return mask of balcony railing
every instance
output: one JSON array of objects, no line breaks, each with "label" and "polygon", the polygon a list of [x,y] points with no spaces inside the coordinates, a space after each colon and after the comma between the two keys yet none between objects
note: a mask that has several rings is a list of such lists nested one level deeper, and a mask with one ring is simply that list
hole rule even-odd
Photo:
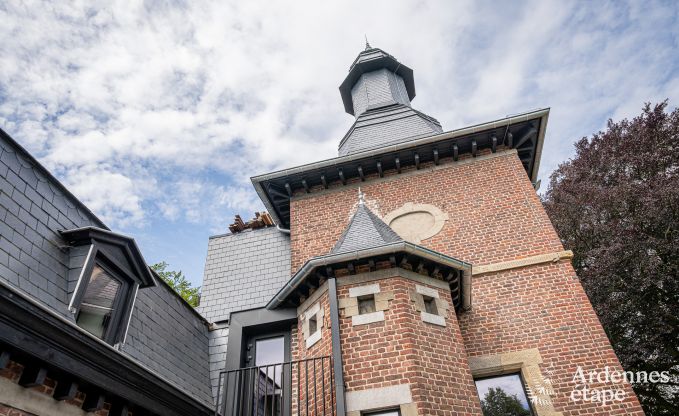
[{"label": "balcony railing", "polygon": [[274,364],[224,371],[220,373],[218,396],[216,414],[223,416],[335,416],[335,403],[333,377],[332,357],[327,356]]}]

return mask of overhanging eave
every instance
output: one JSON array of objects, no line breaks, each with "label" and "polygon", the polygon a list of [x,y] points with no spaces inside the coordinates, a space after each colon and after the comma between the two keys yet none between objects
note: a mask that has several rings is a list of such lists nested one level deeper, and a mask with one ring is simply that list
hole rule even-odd
[{"label": "overhanging eave", "polygon": [[328,188],[332,183],[345,185],[355,178],[378,174],[388,170],[396,170],[421,163],[436,162],[440,158],[449,158],[454,161],[461,155],[505,145],[506,147],[516,149],[530,179],[534,184],[537,180],[540,160],[550,108],[546,108],[464,128],[375,149],[358,152],[352,154],[256,176],[251,179],[257,193],[278,225],[289,228],[290,200],[297,191],[311,192],[315,186],[319,189]]}]

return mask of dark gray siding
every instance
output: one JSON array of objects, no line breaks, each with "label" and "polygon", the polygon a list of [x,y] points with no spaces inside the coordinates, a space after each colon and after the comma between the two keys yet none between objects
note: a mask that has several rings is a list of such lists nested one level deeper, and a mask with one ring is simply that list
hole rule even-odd
[{"label": "dark gray siding", "polygon": [[159,281],[158,286],[139,290],[126,339],[121,350],[167,378],[190,394],[209,406],[213,405],[209,377],[208,331],[205,323],[196,313],[192,311],[163,283]]},{"label": "dark gray siding", "polygon": [[229,328],[227,327],[212,330],[209,335],[210,373],[210,378],[212,386],[212,391],[215,398],[218,396],[218,391],[220,372],[225,369],[227,347]]},{"label": "dark gray siding", "polygon": [[[73,316],[67,309],[89,247],[68,248],[57,231],[87,226],[107,227],[14,141],[0,129],[0,279],[54,311],[71,320]],[[188,394],[209,405],[212,401],[209,376],[208,331],[206,322],[165,285],[159,282],[157,287],[139,289],[126,342],[120,350],[185,390]]]},{"label": "dark gray siding", "polygon": [[290,241],[289,236],[279,231],[274,227],[270,227],[210,238],[203,282],[200,310],[209,322],[216,322],[228,319],[230,312],[265,306],[270,299],[290,279]]},{"label": "dark gray siding", "polygon": [[67,296],[68,286],[69,252],[57,230],[89,226],[103,227],[102,223],[87,212],[67,194],[32,160],[3,135],[0,135],[2,150],[0,157],[0,277],[11,285],[43,303],[55,311],[70,319],[71,315],[67,310],[68,300]]}]

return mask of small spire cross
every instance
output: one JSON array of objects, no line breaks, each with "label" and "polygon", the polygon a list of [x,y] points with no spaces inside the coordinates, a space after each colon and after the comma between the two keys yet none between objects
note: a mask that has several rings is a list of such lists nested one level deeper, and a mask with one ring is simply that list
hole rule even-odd
[{"label": "small spire cross", "polygon": [[367,50],[371,49],[371,47],[368,40],[367,35],[368,34],[364,35],[365,37],[365,50]]},{"label": "small spire cross", "polygon": [[360,186],[358,189],[358,193],[359,203],[360,205],[364,205],[365,203],[364,197],[364,193],[362,192]]}]

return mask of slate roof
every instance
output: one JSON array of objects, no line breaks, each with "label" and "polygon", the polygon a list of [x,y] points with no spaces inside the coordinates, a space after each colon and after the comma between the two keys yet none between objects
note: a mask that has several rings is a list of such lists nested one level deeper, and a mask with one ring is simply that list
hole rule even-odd
[{"label": "slate roof", "polygon": [[366,150],[390,145],[442,133],[442,127],[436,119],[411,108],[411,101],[415,96],[415,89],[413,71],[382,50],[375,48],[369,48],[360,53],[350,68],[349,74],[340,87],[340,93],[347,112],[356,116],[356,120],[339,144],[339,155],[342,156]]},{"label": "slate roof", "polygon": [[[109,228],[77,199],[29,153],[0,128],[0,277],[13,291],[37,301],[43,307],[74,323],[76,319],[67,308],[76,283],[69,280],[69,270],[75,263],[84,262],[87,251],[83,246],[67,249],[68,244],[59,231],[86,227]],[[208,361],[208,323],[163,282],[156,285],[139,289],[132,314],[128,335],[119,353],[132,358],[179,388],[187,394],[207,406],[212,406]]]},{"label": "slate roof", "polygon": [[274,227],[269,227],[211,237],[208,244],[208,250],[203,281],[200,311],[210,322],[218,322],[228,319],[231,312],[264,306],[270,299],[290,278],[290,237]]},{"label": "slate roof", "polygon": [[356,87],[365,74],[382,69],[386,69],[392,74],[398,76],[390,79],[390,87],[398,87],[408,101],[412,100],[415,96],[415,88],[413,72],[409,67],[399,62],[391,55],[378,48],[373,48],[368,45],[365,50],[361,51],[349,69],[349,73],[342,83],[339,88],[346,112],[353,115],[358,115],[356,112]]},{"label": "slate roof", "polygon": [[341,156],[409,141],[442,133],[442,126],[436,119],[418,111],[407,105],[396,103],[387,106],[369,110],[360,114],[341,141],[339,147],[339,155]]},{"label": "slate roof", "polygon": [[361,201],[358,205],[357,209],[350,221],[347,227],[331,251],[330,254],[336,254],[367,249],[392,243],[403,241],[391,228],[378,217]]}]

